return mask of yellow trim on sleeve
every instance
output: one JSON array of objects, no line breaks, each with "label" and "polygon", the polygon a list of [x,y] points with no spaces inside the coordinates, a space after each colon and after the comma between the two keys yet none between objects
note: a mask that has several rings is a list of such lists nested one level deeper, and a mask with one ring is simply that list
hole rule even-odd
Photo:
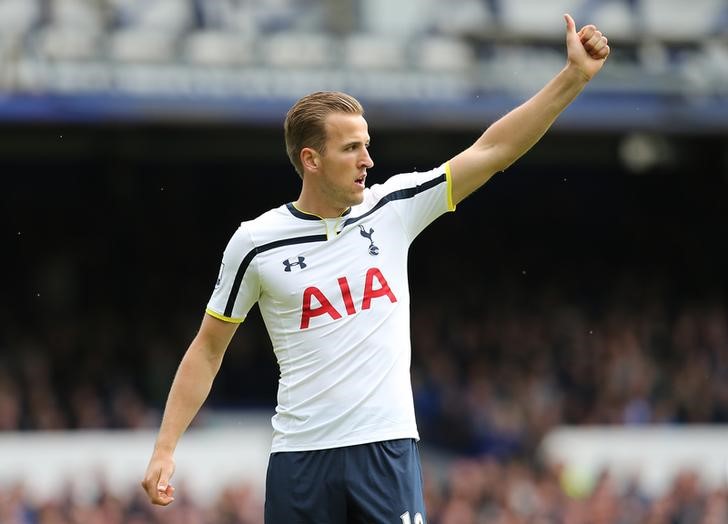
[{"label": "yellow trim on sleeve", "polygon": [[233,323],[238,323],[236,324],[242,323],[245,319],[245,317],[241,318],[235,318],[227,317],[216,312],[206,307],[206,313],[211,316],[215,318],[226,322]]},{"label": "yellow trim on sleeve", "polygon": [[453,212],[456,208],[456,206],[453,202],[453,198],[452,194],[453,190],[452,183],[452,177],[450,165],[448,161],[445,165],[445,169],[447,185],[448,210]]}]

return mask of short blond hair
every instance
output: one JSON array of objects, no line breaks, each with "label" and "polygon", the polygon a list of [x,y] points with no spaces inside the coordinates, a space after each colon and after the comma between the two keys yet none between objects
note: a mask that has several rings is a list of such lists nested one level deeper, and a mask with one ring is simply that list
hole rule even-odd
[{"label": "short blond hair", "polygon": [[360,102],[350,95],[341,92],[331,91],[321,91],[312,93],[301,98],[291,107],[287,114],[284,124],[284,134],[287,153],[290,160],[300,177],[303,178],[303,168],[300,158],[300,154],[303,148],[309,147],[324,155],[326,142],[325,118],[332,113],[364,114],[364,110]]}]

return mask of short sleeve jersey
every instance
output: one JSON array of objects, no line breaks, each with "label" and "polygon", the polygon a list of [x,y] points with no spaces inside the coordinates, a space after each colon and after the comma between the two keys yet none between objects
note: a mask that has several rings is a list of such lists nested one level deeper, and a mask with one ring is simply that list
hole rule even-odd
[{"label": "short sleeve jersey", "polygon": [[305,213],[288,203],[241,224],[226,247],[218,279],[206,311],[210,315],[228,322],[242,322],[252,306],[258,302],[280,369],[276,413],[273,417],[273,452],[324,449],[401,438],[418,438],[410,378],[409,294],[406,256],[412,240],[433,220],[453,207],[449,163],[429,172],[400,174],[364,190],[364,201],[346,211],[341,217],[327,219]]}]

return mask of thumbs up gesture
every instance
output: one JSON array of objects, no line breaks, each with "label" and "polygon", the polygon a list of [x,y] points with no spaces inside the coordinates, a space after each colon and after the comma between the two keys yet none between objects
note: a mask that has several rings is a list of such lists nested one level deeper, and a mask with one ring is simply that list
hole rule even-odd
[{"label": "thumbs up gesture", "polygon": [[575,66],[581,72],[585,75],[586,80],[590,80],[599,72],[610,52],[607,38],[593,25],[586,25],[577,32],[575,23],[573,19],[569,14],[565,14],[564,18],[566,22],[566,37],[568,61],[569,65]]}]

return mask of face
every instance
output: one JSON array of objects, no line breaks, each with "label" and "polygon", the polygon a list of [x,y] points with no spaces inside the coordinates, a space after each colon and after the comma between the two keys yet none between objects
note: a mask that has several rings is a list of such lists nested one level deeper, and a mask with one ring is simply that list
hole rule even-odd
[{"label": "face", "polygon": [[325,119],[326,141],[325,153],[317,155],[319,181],[320,190],[326,205],[342,212],[346,209],[363,201],[364,192],[367,169],[374,165],[368,151],[370,139],[366,120],[360,115],[341,113],[332,113]]}]

